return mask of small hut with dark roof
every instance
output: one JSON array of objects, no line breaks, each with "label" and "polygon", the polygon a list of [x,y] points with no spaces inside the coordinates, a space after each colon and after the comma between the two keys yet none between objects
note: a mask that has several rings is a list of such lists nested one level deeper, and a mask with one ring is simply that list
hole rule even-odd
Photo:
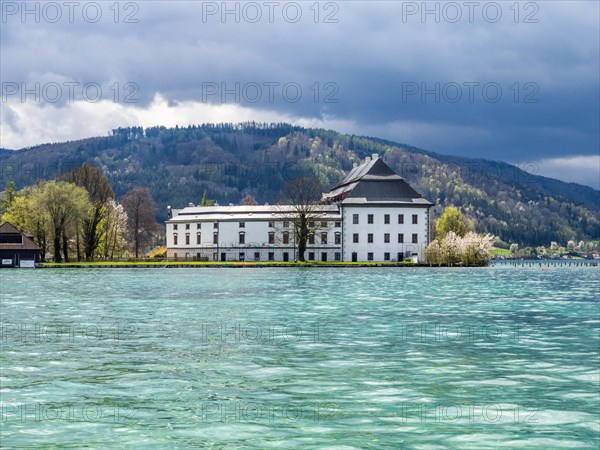
[{"label": "small hut with dark roof", "polygon": [[33,267],[39,262],[40,256],[40,247],[33,241],[33,237],[20,231],[9,222],[5,222],[0,225],[0,267]]}]

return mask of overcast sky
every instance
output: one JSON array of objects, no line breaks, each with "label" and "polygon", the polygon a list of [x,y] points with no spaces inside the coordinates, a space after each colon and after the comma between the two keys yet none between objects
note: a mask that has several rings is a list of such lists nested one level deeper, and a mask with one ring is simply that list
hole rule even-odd
[{"label": "overcast sky", "polygon": [[186,125],[208,122],[283,121],[384,138],[442,153],[487,158],[520,164],[543,174],[600,188],[600,96],[599,1],[410,2],[199,2],[24,2],[2,1],[0,73],[2,82],[0,146],[11,149],[106,134],[118,126]]}]

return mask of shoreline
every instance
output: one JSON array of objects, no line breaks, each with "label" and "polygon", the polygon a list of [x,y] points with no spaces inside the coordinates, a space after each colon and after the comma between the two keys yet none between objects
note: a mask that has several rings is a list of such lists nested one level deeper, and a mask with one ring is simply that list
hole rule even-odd
[{"label": "shoreline", "polygon": [[194,262],[88,262],[58,263],[42,263],[37,267],[46,269],[51,268],[292,268],[317,267],[322,268],[345,267],[428,267],[428,265],[411,263],[361,262],[352,263],[344,262],[311,262],[305,263],[283,262],[203,262],[192,261]]},{"label": "shoreline", "polygon": [[203,261],[177,262],[96,262],[41,263],[35,268],[48,269],[64,268],[69,269],[109,269],[154,268],[158,269],[179,268],[364,268],[375,267],[380,268],[384,267],[389,268],[467,268],[499,266],[506,266],[523,268],[534,267],[544,268],[559,267],[598,267],[599,261],[585,261],[493,261],[486,265],[432,265],[425,263],[399,262],[310,262],[304,263],[282,262],[207,262]]},{"label": "shoreline", "polygon": [[[35,268],[46,269],[55,269],[59,268],[72,269],[111,269],[154,268],[160,269],[173,268],[366,268],[370,267],[405,268],[455,268],[504,266],[526,268],[531,267],[547,268],[558,267],[596,267],[600,264],[600,260],[492,260],[486,265],[464,265],[460,264],[450,265],[431,265],[427,263],[415,263],[411,261],[401,262],[328,262],[284,262],[278,261],[248,262],[232,261],[228,262],[216,261],[121,261],[65,262],[61,263],[45,262],[36,264]],[[7,269],[17,267],[3,266]]]}]

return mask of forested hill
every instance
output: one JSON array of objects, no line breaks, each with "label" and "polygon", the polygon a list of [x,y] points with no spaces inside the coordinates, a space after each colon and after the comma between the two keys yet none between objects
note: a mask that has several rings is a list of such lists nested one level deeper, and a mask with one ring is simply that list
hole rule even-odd
[{"label": "forested hill", "polygon": [[506,241],[527,245],[549,245],[550,241],[585,240],[600,238],[600,190],[538,176],[506,163],[441,155],[416,148],[379,139],[345,135],[321,129],[306,129],[286,124],[266,124],[246,123],[193,126],[185,128],[119,128],[110,135],[71,142],[42,145],[17,151],[0,152],[1,174],[0,189],[4,189],[10,180],[14,180],[19,188],[41,179],[52,178],[86,162],[100,168],[108,178],[118,198],[134,186],[150,187],[159,211],[159,220],[165,220],[167,204],[176,208],[200,202],[204,190],[221,204],[238,203],[245,194],[251,194],[261,203],[279,201],[282,183],[304,172],[315,174],[326,189],[342,179],[354,163],[374,153],[378,154],[425,197],[437,204],[434,211],[437,215],[445,205],[457,205],[478,224],[478,231],[488,231]]}]

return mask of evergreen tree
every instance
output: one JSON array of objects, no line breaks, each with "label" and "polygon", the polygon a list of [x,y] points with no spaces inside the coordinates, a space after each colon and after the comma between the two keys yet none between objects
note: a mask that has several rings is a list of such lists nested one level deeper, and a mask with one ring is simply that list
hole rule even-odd
[{"label": "evergreen tree", "polygon": [[217,201],[208,199],[207,195],[207,191],[205,190],[202,198],[200,207],[201,206],[203,207],[214,206],[216,202]]}]

